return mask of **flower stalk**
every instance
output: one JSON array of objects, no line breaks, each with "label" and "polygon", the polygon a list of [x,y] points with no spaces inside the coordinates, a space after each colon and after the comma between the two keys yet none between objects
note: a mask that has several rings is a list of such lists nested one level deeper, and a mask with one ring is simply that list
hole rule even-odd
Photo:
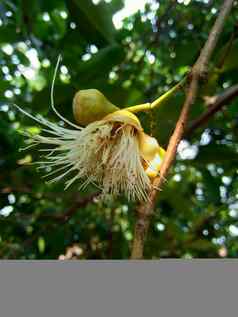
[{"label": "flower stalk", "polygon": [[185,83],[186,85],[187,78],[184,78],[178,83],[161,96],[151,103],[146,103],[133,106],[125,108],[125,110],[129,111],[133,113],[137,113],[143,111],[148,111],[159,107],[159,106],[170,98],[179,90],[184,87]]}]

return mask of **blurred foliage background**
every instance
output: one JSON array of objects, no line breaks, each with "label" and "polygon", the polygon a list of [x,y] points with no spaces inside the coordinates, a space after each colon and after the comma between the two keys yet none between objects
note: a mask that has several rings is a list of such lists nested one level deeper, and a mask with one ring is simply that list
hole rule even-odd
[{"label": "blurred foliage background", "polygon": [[[137,203],[130,203],[123,197],[106,202],[97,200],[98,190],[92,186],[80,192],[76,183],[66,192],[62,183],[49,185],[30,163],[40,157],[36,149],[20,152],[18,148],[25,147],[24,139],[19,132],[23,130],[39,131],[37,124],[16,111],[10,104],[15,103],[34,115],[40,114],[55,122],[59,119],[50,111],[50,88],[57,56],[62,53],[63,60],[55,88],[55,102],[60,113],[72,120],[72,99],[78,89],[98,88],[114,103],[120,107],[151,101],[163,93],[180,80],[194,63],[208,35],[222,1],[202,0],[184,0],[170,1],[150,0],[138,11],[122,19],[126,14],[124,5],[133,5],[133,1],[112,0],[102,1],[80,0],[1,0],[0,5],[0,232],[0,259],[125,259],[129,258]],[[176,160],[156,207],[145,250],[145,258],[154,259],[162,257],[238,257],[238,175],[237,171],[238,149],[238,98],[232,103],[214,116],[208,125],[196,130],[181,142]],[[208,108],[202,97],[217,95],[238,82],[238,40],[237,23],[238,15],[237,1],[227,21],[209,68],[208,80],[202,86],[198,100],[193,106],[190,121]],[[180,91],[153,113],[139,114],[146,131],[157,138],[165,147],[177,120],[184,98],[184,92]],[[134,1],[135,8],[141,1]]]}]

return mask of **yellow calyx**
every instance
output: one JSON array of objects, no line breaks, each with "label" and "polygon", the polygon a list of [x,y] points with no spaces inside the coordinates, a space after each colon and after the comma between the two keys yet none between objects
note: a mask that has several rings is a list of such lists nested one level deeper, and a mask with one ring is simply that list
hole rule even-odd
[{"label": "yellow calyx", "polygon": [[104,121],[110,122],[119,122],[124,124],[128,124],[132,126],[138,130],[139,131],[143,131],[143,129],[139,120],[134,114],[126,110],[119,110],[110,114],[103,118]]}]

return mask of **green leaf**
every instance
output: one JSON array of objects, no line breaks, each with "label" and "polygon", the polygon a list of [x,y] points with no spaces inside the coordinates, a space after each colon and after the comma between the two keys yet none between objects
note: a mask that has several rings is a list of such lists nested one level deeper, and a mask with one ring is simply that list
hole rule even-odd
[{"label": "green leaf", "polygon": [[97,33],[107,42],[113,42],[115,34],[115,29],[111,18],[110,11],[107,6],[104,2],[100,2],[99,4],[95,5],[91,1],[85,0],[68,0],[67,2],[69,9],[71,13],[78,25],[80,32],[85,34],[87,38],[90,38],[97,41]]},{"label": "green leaf", "polygon": [[44,253],[45,249],[45,241],[43,237],[39,237],[38,240],[38,249],[40,253]]},{"label": "green leaf", "polygon": [[119,45],[111,45],[102,49],[89,60],[85,62],[78,63],[77,74],[79,78],[79,82],[88,84],[90,85],[90,82],[100,79],[101,80],[104,76],[108,77],[108,73],[112,68],[113,66],[119,64],[123,59],[125,54]]},{"label": "green leaf", "polygon": [[15,42],[20,39],[20,37],[19,33],[16,32],[16,28],[14,26],[10,25],[5,25],[7,26],[1,26],[0,29],[0,43],[11,43]]},{"label": "green leaf", "polygon": [[226,145],[222,144],[208,144],[210,145],[202,146],[199,148],[199,152],[195,159],[190,161],[190,160],[188,161],[204,165],[206,164],[215,163],[226,163],[237,162],[238,158],[238,153],[232,148]]},{"label": "green leaf", "polygon": [[204,184],[204,194],[206,198],[208,203],[214,202],[212,203],[216,204],[219,204],[220,202],[220,181],[219,179],[214,177],[208,170],[204,169],[202,172]]},{"label": "green leaf", "polygon": [[215,247],[212,243],[211,241],[203,239],[197,239],[197,240],[192,242],[192,243],[189,244],[189,247],[194,250],[205,251],[214,250],[215,248]]},{"label": "green leaf", "polygon": [[[60,84],[62,85],[56,85],[54,89],[55,93],[54,94],[54,101],[56,106],[59,110],[61,113],[63,108],[63,105],[67,105],[71,108],[72,101],[74,93],[74,89],[70,86]],[[35,94],[34,98],[32,102],[32,107],[35,114],[39,111],[49,110],[50,108],[50,90],[47,86],[47,88],[45,88],[41,91]]]}]

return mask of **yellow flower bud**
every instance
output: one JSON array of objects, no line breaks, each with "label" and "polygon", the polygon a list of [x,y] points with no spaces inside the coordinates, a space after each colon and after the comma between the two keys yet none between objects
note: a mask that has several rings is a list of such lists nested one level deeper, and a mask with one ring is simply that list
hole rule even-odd
[{"label": "yellow flower bud", "polygon": [[108,114],[114,112],[119,109],[119,108],[112,104],[101,92],[96,89],[89,89],[85,90],[81,90],[76,93],[73,100],[73,111],[74,117],[77,123],[83,126],[85,126],[95,121],[100,120]]}]

